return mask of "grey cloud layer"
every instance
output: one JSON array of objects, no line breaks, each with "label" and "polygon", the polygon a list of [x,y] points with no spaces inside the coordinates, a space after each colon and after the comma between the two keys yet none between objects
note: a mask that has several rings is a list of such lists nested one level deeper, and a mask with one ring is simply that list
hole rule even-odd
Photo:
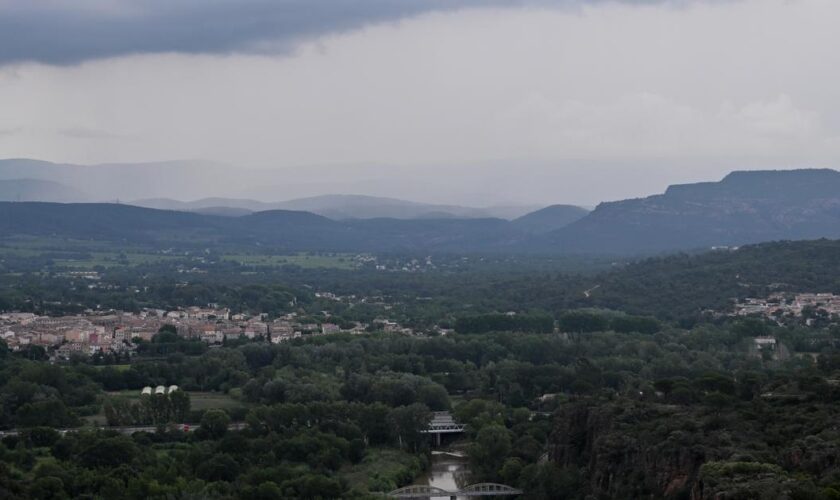
[{"label": "grey cloud layer", "polygon": [[28,0],[17,2],[0,3],[0,63],[36,61],[54,64],[71,64],[90,59],[138,53],[172,52],[195,53],[216,53],[248,51],[263,42],[271,42],[281,48],[300,38],[362,27],[366,24],[397,19],[429,11],[509,3],[491,0],[156,0],[102,2],[82,8],[47,7]]},{"label": "grey cloud layer", "polygon": [[[168,52],[201,53],[253,52],[267,44],[274,50],[283,50],[299,39],[333,32],[356,29],[371,23],[395,20],[427,12],[465,8],[531,5],[573,7],[588,3],[604,3],[609,0],[288,0],[63,0],[56,2],[33,2],[29,0],[0,0],[0,64],[31,61],[53,64],[73,64],[87,60],[131,54]],[[631,4],[668,3],[686,3],[691,0],[622,0]]]}]

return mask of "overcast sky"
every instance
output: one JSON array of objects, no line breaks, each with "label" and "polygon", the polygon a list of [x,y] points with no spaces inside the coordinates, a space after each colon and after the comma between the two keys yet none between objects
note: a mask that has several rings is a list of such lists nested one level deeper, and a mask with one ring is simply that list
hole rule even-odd
[{"label": "overcast sky", "polygon": [[315,191],[344,191],[473,204],[570,202],[582,204],[659,192],[671,183],[718,179],[731,170],[840,165],[840,31],[840,3],[835,0],[652,1],[308,0],[51,0],[0,0],[0,157],[26,157],[73,163],[133,162],[190,158],[226,162],[233,168],[272,168],[284,173],[289,185],[305,184]]}]

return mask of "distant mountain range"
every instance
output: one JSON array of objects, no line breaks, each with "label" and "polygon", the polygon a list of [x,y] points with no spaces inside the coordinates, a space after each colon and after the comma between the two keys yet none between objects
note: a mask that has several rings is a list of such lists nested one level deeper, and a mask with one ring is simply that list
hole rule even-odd
[{"label": "distant mountain range", "polygon": [[239,247],[261,245],[288,251],[305,251],[414,252],[437,251],[455,252],[497,248],[516,242],[521,235],[509,221],[498,219],[358,219],[338,221],[307,212],[275,210],[258,212],[238,217],[229,217],[110,204],[69,204],[0,202],[0,234],[115,241],[169,247],[195,246],[200,247],[222,245]]},{"label": "distant mountain range", "polygon": [[143,207],[170,210],[188,211],[209,214],[237,216],[249,213],[272,210],[283,210],[306,211],[327,217],[335,220],[381,218],[412,219],[467,218],[495,218],[512,219],[528,213],[539,207],[525,206],[477,208],[452,205],[441,205],[420,203],[391,198],[360,195],[347,195],[335,194],[317,196],[270,203],[247,199],[213,198],[206,198],[188,202],[161,198],[132,201],[130,204]]},{"label": "distant mountain range", "polygon": [[[10,189],[6,195],[0,190],[0,201],[111,202],[120,201],[144,207],[234,216],[266,210],[304,210],[338,220],[342,219],[387,217],[403,219],[426,218],[496,218],[513,219],[542,207],[538,205],[515,206],[505,205],[483,208],[446,204],[419,203],[390,197],[338,194],[303,197],[295,184],[290,182],[288,173],[278,170],[257,170],[199,161],[177,161],[125,164],[81,165],[61,164],[29,159],[1,159],[0,164],[0,182],[26,182],[31,184],[30,197],[18,196],[20,190]],[[302,182],[307,191],[323,192],[324,186],[318,187],[311,182]],[[64,194],[40,182],[63,184]],[[294,193],[299,198],[288,200],[288,193]],[[220,194],[224,196],[207,197]]]},{"label": "distant mountain range", "polygon": [[[590,213],[576,207],[552,206],[510,221],[498,218],[435,217],[426,206],[378,198],[329,196],[288,202],[291,207],[305,207],[326,212],[344,207],[339,220],[300,210],[266,210],[250,213],[251,207],[238,205],[230,200],[204,200],[202,205],[178,206],[179,211],[110,204],[0,203],[0,234],[23,234],[133,241],[154,244],[194,244],[269,245],[290,250],[453,252],[532,252],[547,253],[648,254],[782,240],[840,238],[840,171],[812,170],[734,172],[718,182],[672,186],[662,195],[602,204]],[[380,210],[390,202],[401,209],[404,216],[416,210],[414,218],[354,218],[346,215],[370,206]],[[203,210],[204,214],[184,210]]]}]

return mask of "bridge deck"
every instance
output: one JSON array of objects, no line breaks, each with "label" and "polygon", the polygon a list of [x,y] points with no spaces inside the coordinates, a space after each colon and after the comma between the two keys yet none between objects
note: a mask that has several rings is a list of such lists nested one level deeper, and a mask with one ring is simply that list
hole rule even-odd
[{"label": "bridge deck", "polygon": [[435,412],[432,419],[429,424],[428,428],[422,432],[427,434],[450,433],[459,433],[464,432],[465,428],[464,425],[458,423],[449,412]]},{"label": "bridge deck", "polygon": [[425,485],[413,485],[398,489],[385,495],[391,498],[416,499],[435,497],[470,497],[493,496],[514,496],[523,494],[523,491],[510,486],[496,483],[479,483],[467,486],[457,491],[447,491],[436,487]]}]

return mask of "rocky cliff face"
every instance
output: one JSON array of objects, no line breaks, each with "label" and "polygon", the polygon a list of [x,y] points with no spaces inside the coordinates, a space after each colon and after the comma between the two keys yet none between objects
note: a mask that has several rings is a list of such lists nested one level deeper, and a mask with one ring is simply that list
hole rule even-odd
[{"label": "rocky cliff face", "polygon": [[602,204],[584,218],[551,234],[552,243],[569,251],[579,251],[609,253],[640,253],[721,246],[734,246],[764,241],[830,238],[840,238],[840,173],[832,170],[797,170],[773,172],[734,172],[718,183],[706,183],[672,186],[662,195]]}]

